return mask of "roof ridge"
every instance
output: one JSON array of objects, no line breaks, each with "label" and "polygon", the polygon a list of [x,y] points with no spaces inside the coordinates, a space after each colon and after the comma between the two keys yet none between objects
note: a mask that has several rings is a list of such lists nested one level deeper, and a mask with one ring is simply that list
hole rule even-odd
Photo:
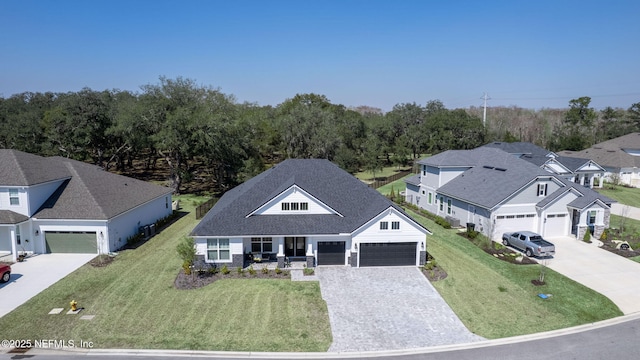
[{"label": "roof ridge", "polygon": [[[90,195],[92,201],[96,206],[104,217],[109,218],[107,213],[96,197],[91,191],[90,187],[86,185],[84,178],[79,174],[74,165],[71,161],[67,161],[58,159],[58,161],[62,162],[65,166],[70,172],[72,176],[71,180],[77,180],[78,185],[82,187],[84,191]],[[91,166],[90,164],[82,163],[83,164]]]}]

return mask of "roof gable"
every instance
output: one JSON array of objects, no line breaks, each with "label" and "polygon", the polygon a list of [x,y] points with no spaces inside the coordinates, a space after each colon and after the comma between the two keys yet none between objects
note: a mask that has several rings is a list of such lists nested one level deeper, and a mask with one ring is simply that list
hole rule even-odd
[{"label": "roof gable", "polygon": [[[306,214],[342,215],[330,207],[314,197],[303,189],[296,185],[292,185],[287,189],[269,200],[266,203],[250,213],[246,216],[271,215],[291,215]],[[306,209],[302,209],[299,204],[306,203]],[[294,209],[292,204],[296,204],[297,209]],[[283,209],[283,202],[287,209]]]}]

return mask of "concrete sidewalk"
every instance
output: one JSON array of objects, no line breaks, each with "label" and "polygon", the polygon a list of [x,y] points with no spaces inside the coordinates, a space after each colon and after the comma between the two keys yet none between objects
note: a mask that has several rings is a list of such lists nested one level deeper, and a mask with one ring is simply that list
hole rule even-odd
[{"label": "concrete sidewalk", "polygon": [[[11,279],[8,283],[0,284],[0,317],[4,316],[31,298],[85,264],[96,256],[96,254],[42,254],[29,257],[23,262],[16,263],[11,265],[12,269]],[[52,308],[57,306],[52,303]],[[66,304],[56,304],[62,306]]]},{"label": "concrete sidewalk", "polygon": [[640,220],[640,208],[626,205],[618,203],[613,203],[611,209],[611,213],[617,215],[638,220]]},{"label": "concrete sidewalk", "polygon": [[552,269],[604,295],[614,302],[625,315],[636,313],[640,312],[640,264],[605,250],[598,248],[598,241],[588,244],[571,237],[561,237],[548,239],[556,246],[556,255],[554,259],[548,260],[547,266]]}]

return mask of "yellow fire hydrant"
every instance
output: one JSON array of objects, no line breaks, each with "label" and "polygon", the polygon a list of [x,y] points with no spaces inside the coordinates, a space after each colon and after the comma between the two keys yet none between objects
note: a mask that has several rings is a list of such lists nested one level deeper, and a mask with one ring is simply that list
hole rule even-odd
[{"label": "yellow fire hydrant", "polygon": [[73,299],[70,303],[71,309],[72,311],[76,311],[77,309],[77,302],[74,300]]}]

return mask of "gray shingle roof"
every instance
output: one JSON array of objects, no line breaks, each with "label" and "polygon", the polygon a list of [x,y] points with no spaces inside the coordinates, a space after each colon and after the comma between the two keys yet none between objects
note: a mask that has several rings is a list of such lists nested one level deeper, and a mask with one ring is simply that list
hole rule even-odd
[{"label": "gray shingle roof", "polygon": [[157,198],[171,193],[172,189],[120,175],[110,173],[97,166],[61,157],[47,158],[49,166],[45,169],[56,167],[66,171],[70,179],[65,181],[33,216],[42,219],[87,219],[104,220],[109,219]]},{"label": "gray shingle roof", "polygon": [[559,153],[561,155],[595,160],[594,161],[602,166],[615,169],[619,171],[620,168],[635,167],[640,167],[640,156],[634,156],[627,153],[622,149],[631,149],[640,150],[640,133],[636,132],[625,135],[620,137],[596,144],[587,149],[580,151],[563,151]]},{"label": "gray shingle roof", "polygon": [[0,224],[17,224],[28,220],[29,218],[28,217],[9,210],[0,210]]},{"label": "gray shingle roof", "polygon": [[[288,159],[225,193],[194,229],[190,235],[197,236],[291,235],[336,234],[352,232],[391,206],[404,213],[401,208],[373,189],[327,160],[315,159]],[[268,215],[246,216],[269,201],[275,196],[294,184],[342,215]]]},{"label": "gray shingle roof", "polygon": [[[517,191],[538,178],[554,178],[568,187],[575,187],[585,197],[601,199],[604,203],[611,203],[612,200],[590,189],[556,176],[529,162],[493,147],[483,147],[470,150],[454,150],[445,152],[423,160],[423,164],[440,167],[446,167],[451,162],[456,165],[467,164],[470,168],[438,189],[438,193],[462,200],[466,202],[490,209],[498,205]],[[549,202],[564,192],[559,190],[547,197]],[[541,201],[540,206],[546,205]]]},{"label": "gray shingle roof", "polygon": [[541,147],[531,143],[527,142],[494,142],[486,144],[482,146],[487,147],[497,148],[511,154],[529,154],[533,156],[538,156],[545,157],[551,152]]},{"label": "gray shingle roof", "polygon": [[51,164],[51,159],[11,149],[0,149],[0,185],[7,186],[29,186],[44,183],[55,180],[65,179],[70,177],[69,173],[64,168],[57,166]]},{"label": "gray shingle roof", "polygon": [[414,175],[405,179],[405,182],[412,185],[419,186],[420,184],[420,176],[421,175],[417,174],[415,175]]}]

